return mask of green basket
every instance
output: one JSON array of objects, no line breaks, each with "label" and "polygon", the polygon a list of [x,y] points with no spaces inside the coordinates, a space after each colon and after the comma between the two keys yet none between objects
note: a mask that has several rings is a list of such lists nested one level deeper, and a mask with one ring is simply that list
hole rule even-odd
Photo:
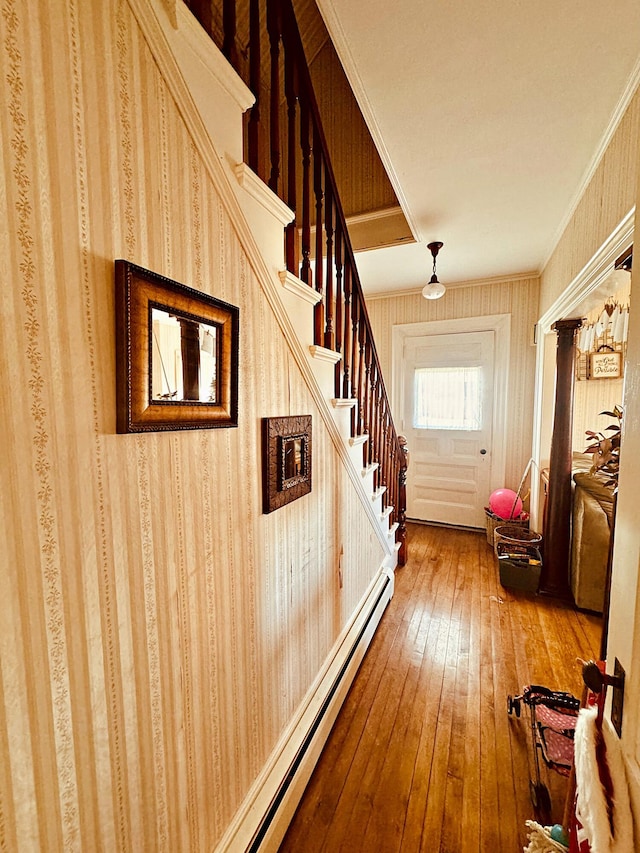
[{"label": "green basket", "polygon": [[537,592],[541,575],[542,563],[540,552],[537,547],[530,545],[511,543],[503,541],[497,543],[496,550],[498,558],[500,582],[503,587],[529,592]]}]

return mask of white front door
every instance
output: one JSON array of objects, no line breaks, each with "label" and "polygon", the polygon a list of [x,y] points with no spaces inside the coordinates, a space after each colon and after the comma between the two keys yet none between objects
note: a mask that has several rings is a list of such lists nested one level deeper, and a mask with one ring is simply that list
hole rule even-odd
[{"label": "white front door", "polygon": [[408,439],[411,456],[407,480],[407,517],[415,519],[479,528],[485,526],[485,508],[490,494],[494,389],[494,331],[433,335],[406,339],[404,347],[404,432]]}]

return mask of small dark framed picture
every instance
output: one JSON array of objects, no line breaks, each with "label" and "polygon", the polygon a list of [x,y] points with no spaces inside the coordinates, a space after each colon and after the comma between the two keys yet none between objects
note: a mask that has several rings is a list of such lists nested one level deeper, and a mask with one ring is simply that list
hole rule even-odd
[{"label": "small dark framed picture", "polygon": [[311,415],[262,418],[263,468],[263,513],[269,513],[309,493],[312,486],[312,419]]}]

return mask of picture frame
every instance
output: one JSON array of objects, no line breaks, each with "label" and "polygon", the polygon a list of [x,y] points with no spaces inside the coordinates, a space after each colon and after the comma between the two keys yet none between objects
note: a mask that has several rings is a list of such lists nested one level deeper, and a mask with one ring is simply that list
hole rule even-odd
[{"label": "picture frame", "polygon": [[269,417],[262,419],[263,470],[263,513],[267,514],[311,492],[312,488],[312,415],[300,415],[299,416]]},{"label": "picture frame", "polygon": [[116,433],[130,433],[207,428],[238,427],[238,383],[239,309],[222,301],[125,260],[115,260],[116,355]]},{"label": "picture frame", "polygon": [[590,354],[589,369],[589,379],[609,379],[620,378],[622,375],[622,353],[619,351],[601,351]]}]

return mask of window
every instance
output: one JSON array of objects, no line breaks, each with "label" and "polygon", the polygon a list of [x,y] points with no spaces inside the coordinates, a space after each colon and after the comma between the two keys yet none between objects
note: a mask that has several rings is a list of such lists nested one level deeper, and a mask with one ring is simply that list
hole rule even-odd
[{"label": "window", "polygon": [[482,414],[483,378],[481,365],[469,367],[456,367],[416,368],[414,375],[414,404],[413,427],[419,429],[478,430],[482,428]]}]

